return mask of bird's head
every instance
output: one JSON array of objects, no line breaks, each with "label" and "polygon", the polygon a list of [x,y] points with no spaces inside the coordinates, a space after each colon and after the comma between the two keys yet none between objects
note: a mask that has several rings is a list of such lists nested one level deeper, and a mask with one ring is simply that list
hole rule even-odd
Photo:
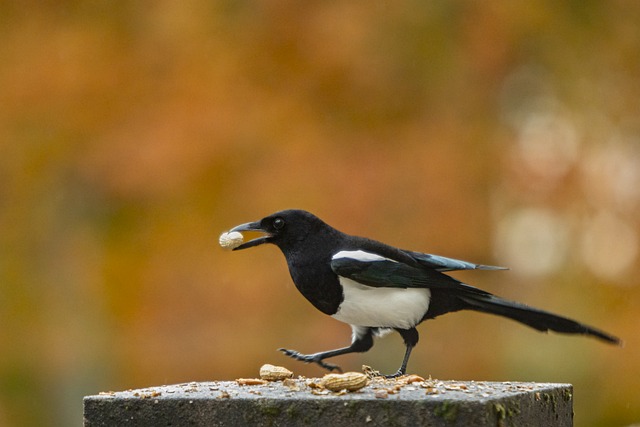
[{"label": "bird's head", "polygon": [[248,241],[234,248],[233,250],[241,250],[267,243],[271,243],[277,245],[281,250],[286,251],[292,249],[298,244],[306,239],[310,232],[320,227],[328,227],[325,223],[311,213],[301,210],[284,210],[268,216],[260,220],[239,225],[228,231],[233,232],[254,231],[264,233],[264,235]]}]

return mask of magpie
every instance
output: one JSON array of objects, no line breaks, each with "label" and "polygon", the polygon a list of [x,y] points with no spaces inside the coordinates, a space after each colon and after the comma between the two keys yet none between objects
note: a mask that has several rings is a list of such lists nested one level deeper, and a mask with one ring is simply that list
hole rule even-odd
[{"label": "magpie", "polygon": [[232,228],[230,232],[254,231],[261,232],[261,236],[241,244],[233,250],[241,250],[267,243],[275,244],[284,254],[292,280],[299,291],[316,309],[352,327],[352,342],[347,347],[310,354],[302,354],[294,350],[280,349],[284,354],[300,361],[317,364],[325,369],[342,371],[338,366],[324,362],[327,358],[357,352],[367,352],[373,345],[373,339],[395,330],[403,339],[406,349],[400,368],[388,378],[405,375],[411,351],[418,342],[419,336],[416,326],[424,321],[451,312],[467,309],[506,317],[538,330],[591,336],[613,344],[621,344],[620,339],[595,328],[561,316],[502,298],[464,283],[444,273],[459,270],[505,270],[501,267],[477,264],[441,256],[399,249],[371,239],[349,235],[335,229],[311,213],[301,210],[284,210],[268,216],[258,221],[242,224]]}]

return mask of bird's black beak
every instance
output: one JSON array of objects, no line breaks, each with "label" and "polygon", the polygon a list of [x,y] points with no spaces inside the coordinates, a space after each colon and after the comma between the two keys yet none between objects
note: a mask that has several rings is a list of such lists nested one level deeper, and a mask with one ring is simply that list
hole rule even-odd
[{"label": "bird's black beak", "polygon": [[252,231],[266,233],[266,235],[250,240],[234,248],[233,250],[240,250],[245,249],[263,244],[268,243],[271,236],[269,232],[263,229],[260,221],[256,221],[239,225],[229,230],[229,232],[233,232]]}]

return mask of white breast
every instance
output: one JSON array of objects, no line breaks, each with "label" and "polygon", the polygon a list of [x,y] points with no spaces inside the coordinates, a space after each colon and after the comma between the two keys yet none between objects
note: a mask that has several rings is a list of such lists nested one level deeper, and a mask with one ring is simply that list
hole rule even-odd
[{"label": "white breast", "polygon": [[429,306],[431,294],[430,289],[418,288],[390,288],[365,286],[350,279],[338,277],[343,289],[344,300],[337,311],[332,317],[348,324],[369,327],[382,327],[408,329],[418,324],[426,312]]}]

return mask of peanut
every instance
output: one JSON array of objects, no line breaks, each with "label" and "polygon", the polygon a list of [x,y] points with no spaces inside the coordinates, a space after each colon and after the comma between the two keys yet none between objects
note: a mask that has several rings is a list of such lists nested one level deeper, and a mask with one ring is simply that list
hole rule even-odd
[{"label": "peanut", "polygon": [[341,374],[328,374],[323,377],[320,383],[320,385],[329,390],[334,391],[346,390],[351,391],[355,391],[360,389],[367,385],[370,379],[365,374],[357,372],[348,372]]},{"label": "peanut", "polygon": [[293,377],[293,372],[292,372],[285,368],[280,366],[276,366],[269,364],[264,364],[260,369],[260,378],[264,380],[273,381],[280,381],[289,378]]},{"label": "peanut", "polygon": [[225,232],[220,235],[219,240],[219,245],[225,249],[233,249],[239,246],[243,243],[244,238],[242,234],[238,232]]}]

